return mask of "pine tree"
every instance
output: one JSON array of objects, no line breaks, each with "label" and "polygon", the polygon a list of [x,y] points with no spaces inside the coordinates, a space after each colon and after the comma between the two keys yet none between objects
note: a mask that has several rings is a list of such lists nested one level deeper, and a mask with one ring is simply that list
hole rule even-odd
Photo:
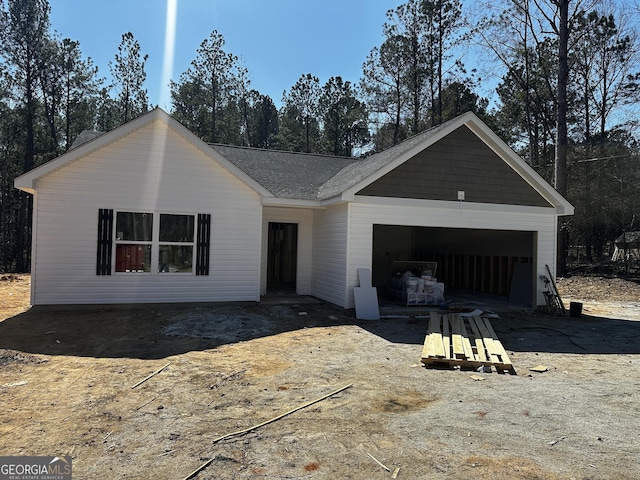
[{"label": "pine tree", "polygon": [[144,83],[146,79],[145,64],[148,59],[148,55],[141,56],[140,46],[131,31],[122,35],[121,43],[118,48],[118,52],[115,56],[115,61],[109,63],[113,82],[111,87],[116,93],[115,100],[118,111],[118,123],[123,124],[149,110],[149,105],[147,92],[144,88]]},{"label": "pine tree", "polygon": [[[171,94],[173,105],[173,113],[176,119],[181,122],[201,138],[212,143],[224,143],[238,136],[240,125],[234,125],[230,122],[225,123],[225,114],[233,113],[233,108],[238,108],[233,104],[237,79],[238,58],[234,55],[224,51],[225,40],[221,34],[214,30],[207,39],[203,41],[197,51],[197,56],[187,71],[181,74],[179,82],[171,82]],[[225,126],[232,131],[225,131]]]},{"label": "pine tree", "polygon": [[[3,40],[0,44],[0,53],[8,66],[7,73],[13,80],[10,87],[14,100],[18,106],[24,136],[21,142],[24,149],[19,153],[22,157],[22,165],[15,173],[20,174],[31,170],[36,164],[37,156],[36,139],[37,117],[39,108],[38,93],[39,69],[45,55],[46,47],[50,39],[49,32],[49,6],[47,0],[11,0],[0,14],[0,29],[3,33]],[[32,196],[19,191],[18,216],[15,229],[16,253],[15,269],[19,272],[28,271],[30,259]]]},{"label": "pine tree", "polygon": [[352,156],[354,148],[363,146],[369,140],[368,127],[368,117],[366,106],[356,98],[356,94],[349,81],[345,81],[339,77],[331,77],[323,87],[320,99],[320,109],[323,121],[324,152],[338,156]]}]

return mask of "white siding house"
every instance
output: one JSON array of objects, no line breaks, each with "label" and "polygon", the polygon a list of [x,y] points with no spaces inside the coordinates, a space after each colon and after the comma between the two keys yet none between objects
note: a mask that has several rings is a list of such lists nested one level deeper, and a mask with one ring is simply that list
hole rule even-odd
[{"label": "white siding house", "polygon": [[572,214],[574,208],[472,114],[467,114],[414,137],[390,149],[363,160],[205,144],[160,109],[156,109],[86,143],[16,179],[15,186],[34,195],[31,304],[37,305],[260,301],[261,295],[282,289],[316,297],[345,308],[354,308],[353,287],[358,285],[357,268],[369,267],[381,288],[394,260],[439,260],[441,280],[482,292],[505,294],[513,281],[514,263],[528,263],[532,305],[545,303],[538,274],[555,265],[557,217]]},{"label": "white siding house", "polygon": [[[34,180],[23,177],[20,185],[34,193],[32,272],[32,304],[86,304],[229,301],[234,300],[258,301],[260,296],[259,284],[262,206],[259,193],[232,174],[217,161],[193,144],[195,140],[158,111],[141,120],[116,131],[113,137],[101,137],[35,170]],[[120,211],[154,215],[157,225],[160,214],[198,215],[211,214],[209,276],[180,273],[114,272],[109,275],[96,275],[96,254],[98,215],[100,209],[111,209],[116,217]],[[158,240],[152,239],[152,253],[156,256]]]}]

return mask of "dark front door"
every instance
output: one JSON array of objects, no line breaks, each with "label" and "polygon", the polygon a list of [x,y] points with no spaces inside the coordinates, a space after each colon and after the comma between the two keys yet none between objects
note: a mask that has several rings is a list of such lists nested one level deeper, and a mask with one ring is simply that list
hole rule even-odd
[{"label": "dark front door", "polygon": [[268,243],[267,290],[290,290],[295,291],[296,285],[297,251],[298,225],[291,223],[280,223],[270,222],[268,230]]}]

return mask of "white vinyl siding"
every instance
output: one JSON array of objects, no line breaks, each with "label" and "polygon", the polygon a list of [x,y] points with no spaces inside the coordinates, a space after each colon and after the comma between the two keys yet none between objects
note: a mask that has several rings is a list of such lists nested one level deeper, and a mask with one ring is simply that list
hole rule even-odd
[{"label": "white vinyl siding", "polygon": [[347,304],[347,287],[345,267],[347,263],[348,207],[345,203],[327,209],[314,211],[313,271],[314,275],[312,295],[344,308],[350,308]]},{"label": "white vinyl siding", "polygon": [[[34,226],[34,242],[36,246],[33,257],[33,304],[93,304],[236,301],[258,301],[261,233],[261,209],[259,195],[162,122],[155,122],[38,180]],[[96,275],[97,222],[99,208],[108,208],[117,211],[142,211],[185,214],[211,213],[210,272],[208,276],[184,275]]]},{"label": "white vinyl siding", "polygon": [[373,224],[435,227],[506,230],[536,232],[537,245],[533,245],[537,271],[537,304],[541,305],[545,304],[543,293],[544,285],[539,279],[539,275],[546,271],[545,265],[549,265],[554,272],[555,260],[555,246],[556,218],[551,208],[547,214],[541,209],[511,209],[496,205],[474,205],[461,203],[441,202],[439,208],[436,201],[428,205],[387,205],[370,201],[363,203],[352,203],[350,208],[349,257],[347,264],[348,285],[349,289],[348,308],[354,308],[352,288],[358,286],[357,269],[363,267],[372,268]]},{"label": "white vinyl siding", "polygon": [[313,236],[313,211],[308,209],[294,208],[268,207],[263,207],[262,234],[261,292],[264,295],[267,289],[268,229],[268,223],[273,222],[298,224],[297,262],[296,275],[296,293],[299,295],[310,295],[313,271],[312,264]]}]

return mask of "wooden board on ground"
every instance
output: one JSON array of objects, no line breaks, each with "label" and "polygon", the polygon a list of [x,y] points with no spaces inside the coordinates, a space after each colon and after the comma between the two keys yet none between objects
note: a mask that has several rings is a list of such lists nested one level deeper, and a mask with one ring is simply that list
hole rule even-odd
[{"label": "wooden board on ground", "polygon": [[451,368],[458,367],[462,369],[477,369],[481,367],[486,371],[496,370],[501,373],[507,372],[515,375],[516,371],[505,350],[488,319],[481,316],[464,317],[457,314],[444,314],[432,311],[422,353],[422,363],[428,366],[443,366]]},{"label": "wooden board on ground", "polygon": [[442,324],[442,316],[438,313],[434,312],[434,316],[431,317],[432,321],[430,321],[426,339],[424,344],[422,356],[425,357],[434,357],[445,358],[445,349],[442,337],[443,335],[441,330]]}]

